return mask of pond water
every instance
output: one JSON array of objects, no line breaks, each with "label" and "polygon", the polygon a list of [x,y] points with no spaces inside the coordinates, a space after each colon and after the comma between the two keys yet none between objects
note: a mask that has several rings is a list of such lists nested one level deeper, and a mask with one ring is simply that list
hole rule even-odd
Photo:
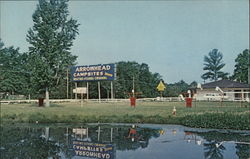
[{"label": "pond water", "polygon": [[143,124],[136,125],[128,124],[76,124],[72,125],[62,124],[45,125],[37,124],[20,124],[16,125],[1,126],[1,145],[0,150],[2,159],[14,158],[33,159],[42,159],[46,158],[53,159],[61,158],[84,159],[88,158],[111,159],[186,159],[236,159],[250,159],[250,131],[209,130],[188,128],[183,126],[173,125],[165,125]]}]

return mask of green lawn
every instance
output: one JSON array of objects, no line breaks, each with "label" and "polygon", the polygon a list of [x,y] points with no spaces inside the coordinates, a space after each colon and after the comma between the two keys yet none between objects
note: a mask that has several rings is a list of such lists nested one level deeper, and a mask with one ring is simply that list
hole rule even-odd
[{"label": "green lawn", "polygon": [[[249,103],[229,102],[223,102],[221,107],[221,102],[193,102],[193,108],[186,108],[184,102],[137,102],[136,108],[130,107],[129,103],[123,102],[125,103],[116,102],[118,103],[102,103],[84,102],[82,107],[80,103],[52,103],[50,107],[39,107],[35,104],[1,104],[1,120],[4,122],[46,122],[50,123],[61,122],[114,122],[132,123],[134,122],[141,123],[156,123],[177,124],[181,124],[194,127],[203,127],[203,122],[212,122],[208,120],[216,118],[217,120],[227,120],[223,118],[230,118],[224,123],[228,124],[222,128],[249,129],[245,125],[250,124],[250,108]],[[172,112],[174,106],[176,107],[177,115],[173,117]],[[240,128],[234,126],[243,122]],[[233,126],[228,122],[235,120]],[[217,127],[210,124],[208,127]],[[193,124],[201,122],[200,125]],[[218,122],[219,126],[221,121],[217,121]]]}]

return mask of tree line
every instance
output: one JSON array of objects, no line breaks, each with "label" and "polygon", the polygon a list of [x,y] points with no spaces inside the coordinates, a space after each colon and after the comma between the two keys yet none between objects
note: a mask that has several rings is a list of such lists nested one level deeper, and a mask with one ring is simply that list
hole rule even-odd
[{"label": "tree line", "polygon": [[[4,93],[13,94],[31,95],[31,98],[35,98],[44,97],[48,98],[49,94],[51,98],[64,98],[68,97],[73,98],[72,90],[75,84],[69,80],[69,88],[70,92],[67,96],[67,77],[70,76],[68,69],[76,64],[77,57],[70,52],[73,42],[78,34],[78,28],[80,24],[72,18],[69,18],[68,4],[68,0],[40,0],[32,17],[34,25],[28,30],[26,39],[29,44],[28,52],[21,53],[18,48],[5,46],[0,38],[0,92]],[[148,64],[144,63],[140,64],[134,61],[121,61],[116,63],[117,71],[117,78],[114,82],[114,90],[115,98],[128,98],[133,88],[133,82],[138,97],[156,97],[160,95],[156,88],[160,81],[164,81],[159,73],[155,73],[151,72]],[[204,66],[203,70],[207,71],[200,78],[207,80],[214,81],[227,78],[247,83],[248,77],[247,70],[249,66],[249,50],[247,49],[240,53],[235,60],[236,63],[233,75],[231,76],[227,73],[220,71],[225,65],[222,60],[222,54],[217,49],[213,49],[208,55],[204,57]],[[166,84],[167,88],[163,93],[164,96],[177,96],[182,92],[186,92],[189,87],[196,87],[197,83],[194,81],[188,85],[185,81],[181,80],[179,82],[171,84]],[[110,82],[102,82],[101,87],[102,98],[110,98]],[[90,98],[98,98],[96,81],[90,84]],[[78,84],[84,86],[84,81]]]}]

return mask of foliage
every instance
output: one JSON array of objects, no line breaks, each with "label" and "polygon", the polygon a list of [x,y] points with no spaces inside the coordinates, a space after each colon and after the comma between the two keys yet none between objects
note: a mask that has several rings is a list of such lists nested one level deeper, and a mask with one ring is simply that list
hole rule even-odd
[{"label": "foliage", "polygon": [[30,44],[29,51],[29,65],[31,74],[32,72],[31,81],[34,93],[36,91],[44,92],[46,87],[51,89],[58,86],[65,81],[66,73],[67,68],[74,64],[76,60],[76,56],[71,55],[70,50],[73,44],[73,41],[78,33],[78,27],[79,25],[76,20],[67,18],[69,14],[68,9],[67,0],[53,0],[49,1],[43,0],[39,0],[39,3],[32,17],[33,19],[34,25],[28,32],[27,36],[27,40]]},{"label": "foliage", "polygon": [[194,114],[185,116],[182,121],[183,121],[182,124],[185,125],[192,127],[209,128],[228,129],[239,129],[250,130],[250,124],[249,126],[250,121],[249,117],[249,113],[242,114],[228,113],[206,113],[204,114]]},{"label": "foliage", "polygon": [[194,81],[190,83],[189,87],[192,88],[197,88],[198,83],[195,81]]},{"label": "foliage", "polygon": [[250,64],[249,62],[250,54],[248,49],[246,49],[241,53],[239,54],[235,60],[236,63],[235,66],[234,72],[232,78],[235,79],[240,82],[247,83],[248,83],[248,68]]},{"label": "foliage", "polygon": [[145,63],[139,64],[135,62],[119,62],[117,65],[117,79],[116,83],[119,83],[122,91],[117,92],[116,90],[118,96],[128,97],[128,93],[132,91],[133,87],[133,80],[134,78],[134,82],[135,92],[141,93],[141,97],[155,97],[157,93],[156,88],[161,77],[159,74],[155,73],[155,74],[150,72],[149,70],[149,66]]},{"label": "foliage", "polygon": [[208,56],[204,56],[204,65],[203,70],[208,71],[202,75],[201,78],[205,80],[209,79],[213,81],[217,81],[219,78],[223,78],[221,79],[227,78],[228,74],[229,73],[225,73],[221,71],[220,71],[225,65],[222,60],[223,56],[223,54],[222,53],[217,50],[219,49],[213,49],[213,50],[209,52]]},{"label": "foliage", "polygon": [[172,84],[168,84],[166,89],[164,93],[165,96],[172,97],[177,97],[178,95],[187,93],[188,89],[192,88],[196,88],[197,86],[197,82],[194,81],[189,84],[188,85],[185,81],[181,80],[179,82]]},{"label": "foliage", "polygon": [[[133,81],[137,98],[138,97],[156,97],[158,94],[158,90],[157,92],[156,88],[158,84],[161,79],[161,77],[158,73],[154,73],[150,72],[149,67],[148,65],[144,63],[140,64],[136,62],[133,62],[129,61],[127,62],[121,61],[116,64],[117,78],[113,84],[115,98],[130,98],[133,87]],[[105,82],[101,82],[101,97],[104,98],[111,97],[110,82],[107,82],[103,81]],[[98,89],[97,82],[93,82],[89,84],[90,94],[90,98],[98,98]]]},{"label": "foliage", "polygon": [[9,47],[4,47],[3,43],[0,38],[0,72],[1,76],[0,77],[0,92],[2,92],[14,94],[14,93],[27,95],[29,91],[28,92],[29,75],[26,71],[27,54],[23,53],[22,55],[19,51],[19,48],[14,48],[13,46]]}]

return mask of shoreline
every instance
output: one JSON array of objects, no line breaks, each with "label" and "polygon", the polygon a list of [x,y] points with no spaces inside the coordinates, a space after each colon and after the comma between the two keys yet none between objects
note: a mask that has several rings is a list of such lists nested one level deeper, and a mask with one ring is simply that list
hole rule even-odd
[{"label": "shoreline", "polygon": [[[186,108],[183,102],[166,102],[158,103],[144,102],[138,104],[135,108],[131,107],[125,103],[86,103],[82,106],[77,103],[62,103],[48,107],[40,107],[30,104],[10,104],[1,106],[1,124],[24,123],[45,123],[49,124],[58,123],[67,123],[71,124],[76,123],[122,123],[151,124],[170,124],[181,125],[193,128],[205,128],[231,130],[250,130],[250,107],[238,107],[236,103],[230,102],[226,105],[220,108],[220,103],[212,102],[199,102],[194,108]],[[173,106],[177,110],[176,114],[172,114]]]},{"label": "shoreline", "polygon": [[63,127],[67,126],[72,127],[76,127],[84,125],[95,126],[102,125],[121,126],[127,126],[136,125],[140,127],[153,127],[158,128],[162,126],[165,127],[179,127],[185,130],[186,131],[192,131],[201,133],[208,132],[213,132],[215,131],[221,133],[236,133],[249,134],[250,136],[250,130],[246,130],[242,129],[242,130],[229,129],[225,129],[207,128],[200,128],[190,127],[179,124],[163,124],[145,123],[25,123],[15,122],[13,123],[5,122],[0,125],[2,126],[11,126],[16,127],[18,124],[18,127],[33,126],[41,127],[48,126]]},{"label": "shoreline", "polygon": [[[112,124],[120,124],[118,123],[127,124],[156,124],[179,125],[191,128],[212,129],[230,130],[239,131],[237,130],[246,131],[250,131],[250,121],[249,117],[250,113],[240,117],[238,120],[238,115],[226,113],[208,113],[196,115],[192,115],[192,117],[188,115],[181,117],[174,117],[170,116],[165,118],[157,115],[155,116],[134,116],[126,115],[118,117],[113,115],[111,116],[101,116],[97,117],[89,116],[76,116],[73,120],[71,115],[67,116],[46,116],[39,113],[34,113],[27,117],[28,120],[18,120],[18,115],[14,118],[10,119],[4,118],[6,117],[1,117],[1,125],[20,124],[87,124],[92,123],[99,124],[103,124],[107,123]],[[231,118],[231,124],[229,124],[227,118]],[[211,118],[216,118],[212,121]],[[220,120],[216,120],[216,119],[220,118]]]}]

